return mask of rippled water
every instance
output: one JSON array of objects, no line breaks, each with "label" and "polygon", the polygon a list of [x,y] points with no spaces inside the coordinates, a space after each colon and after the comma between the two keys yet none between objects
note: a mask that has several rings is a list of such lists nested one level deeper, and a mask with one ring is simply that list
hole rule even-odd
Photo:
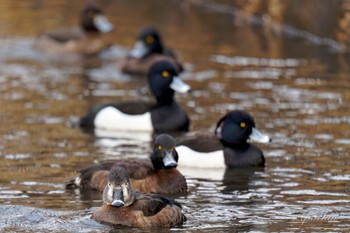
[{"label": "rippled water", "polygon": [[56,28],[76,23],[76,13],[82,4],[77,1],[19,1],[3,0],[0,4],[0,168],[1,172],[0,185],[0,231],[55,232],[109,232],[114,230],[90,220],[90,216],[95,207],[101,206],[100,195],[95,193],[78,193],[64,188],[64,183],[75,175],[74,170],[104,159],[126,157],[148,157],[152,135],[143,134],[117,135],[118,139],[98,133],[97,138],[70,126],[91,105],[108,101],[144,97],[145,80],[122,74],[118,71],[117,63],[134,41],[134,35],[140,26],[150,24],[157,26],[162,32],[167,45],[177,50],[184,61],[187,71],[182,77],[195,89],[191,94],[177,96],[178,101],[189,114],[192,121],[191,129],[195,131],[212,131],[218,119],[230,109],[242,109],[251,113],[255,118],[258,129],[272,137],[273,142],[267,145],[258,145],[263,149],[267,161],[265,169],[221,170],[180,169],[188,180],[190,192],[187,196],[176,197],[183,207],[188,220],[178,231],[206,231],[210,232],[253,231],[272,232],[287,231],[344,232],[350,229],[350,174],[349,153],[350,149],[349,78],[349,55],[334,53],[328,44],[320,45],[306,38],[292,39],[288,35],[274,36],[260,25],[251,26],[247,25],[235,26],[232,7],[205,1],[146,1],[138,0],[100,1],[109,16],[118,27],[114,34],[116,45],[109,51],[96,58],[83,59],[79,57],[50,57],[31,49],[35,35],[50,28]]}]

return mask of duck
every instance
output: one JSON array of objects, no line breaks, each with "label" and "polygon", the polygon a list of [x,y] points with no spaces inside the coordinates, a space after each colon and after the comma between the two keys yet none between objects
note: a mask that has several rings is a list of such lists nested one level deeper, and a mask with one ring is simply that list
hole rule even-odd
[{"label": "duck", "polygon": [[78,124],[82,129],[95,128],[113,131],[133,131],[156,132],[178,131],[181,132],[189,130],[190,121],[186,112],[182,110],[175,100],[174,95],[174,91],[182,93],[186,93],[190,91],[191,87],[181,80],[174,64],[166,60],[162,60],[154,64],[150,69],[148,76],[148,82],[150,90],[156,101],[145,101],[141,100],[102,104],[91,108],[87,114],[81,118]]},{"label": "duck", "polygon": [[[249,139],[262,143],[267,143],[271,141],[268,135],[262,134],[255,126],[254,118],[247,112],[240,110],[233,110],[224,115],[217,123],[214,134],[202,133],[193,133],[190,135],[185,136],[178,141],[176,149],[180,156],[179,161],[179,167],[215,168],[241,168],[264,167],[265,163],[265,159],[262,150],[258,147],[246,141]],[[221,129],[219,137],[218,133],[218,129]]]},{"label": "duck", "polygon": [[66,186],[68,188],[74,188],[93,189],[98,191],[102,191],[106,185],[109,171],[116,166],[120,166],[127,170],[130,178],[130,182],[133,189],[140,192],[150,193],[173,194],[185,194],[187,191],[187,185],[185,177],[176,169],[178,161],[178,155],[175,149],[176,141],[173,137],[167,134],[161,134],[156,137],[152,153],[150,155],[149,159],[123,159],[108,161],[90,166],[79,170],[80,175],[74,179],[69,181]]},{"label": "duck", "polygon": [[39,50],[48,54],[73,54],[92,55],[97,54],[111,46],[110,39],[106,34],[114,29],[114,25],[109,21],[100,8],[91,1],[88,1],[80,14],[80,27],[66,28],[59,29],[49,32],[42,33],[34,40],[34,47]]},{"label": "duck", "polygon": [[126,58],[122,62],[120,66],[120,70],[125,73],[137,75],[146,75],[152,65],[156,62],[160,60],[168,60],[173,62],[176,66],[178,72],[182,72],[184,70],[182,65],[174,51],[164,46],[160,34],[154,27],[150,26],[145,26],[140,29],[137,35],[136,42],[133,47],[129,52]]},{"label": "duck", "polygon": [[180,204],[174,200],[161,195],[162,194],[148,194],[140,192],[134,192],[130,183],[127,171],[122,167],[117,166],[112,168],[108,175],[108,181],[103,191],[102,198],[103,205],[93,212],[91,218],[100,223],[115,227],[141,227],[139,228],[158,227],[169,228],[182,225],[186,221],[186,217],[182,212],[182,208]]}]

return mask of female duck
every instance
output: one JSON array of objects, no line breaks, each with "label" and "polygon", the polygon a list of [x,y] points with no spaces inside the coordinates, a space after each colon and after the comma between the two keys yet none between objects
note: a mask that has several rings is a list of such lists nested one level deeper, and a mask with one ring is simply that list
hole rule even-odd
[{"label": "female duck", "polygon": [[186,218],[181,209],[181,205],[174,200],[162,196],[158,194],[152,194],[134,193],[130,185],[128,174],[124,168],[120,167],[114,167],[110,172],[108,176],[108,182],[103,192],[103,205],[94,212],[92,216],[92,219],[105,224],[116,226],[145,227],[172,227],[182,225]]},{"label": "female duck", "polygon": [[156,99],[156,103],[151,103],[142,101],[134,102],[127,102],[106,104],[92,108],[89,113],[80,120],[80,127],[87,128],[96,127],[100,129],[109,130],[140,131],[188,131],[189,125],[189,120],[186,113],[180,108],[174,99],[174,90],[183,93],[188,92],[191,88],[178,78],[175,66],[170,61],[159,61],[152,66],[148,75],[149,88]]},{"label": "female duck", "polygon": [[173,51],[163,46],[161,37],[155,28],[151,27],[143,27],[139,32],[137,37],[137,41],[134,46],[131,50],[126,58],[121,65],[121,69],[123,73],[137,74],[142,75],[147,73],[152,65],[157,61],[166,59],[173,62],[176,66],[178,72],[182,72],[183,68]]},{"label": "female duck", "polygon": [[95,165],[79,170],[80,176],[70,181],[67,185],[67,187],[74,187],[91,188],[102,192],[107,183],[108,174],[112,167],[120,166],[127,170],[130,178],[130,182],[133,189],[140,192],[151,193],[176,194],[185,193],[187,189],[186,179],[182,175],[177,169],[178,155],[175,149],[176,143],[174,138],[166,134],[161,134],[156,139],[153,150],[150,156],[150,160],[125,159],[106,162],[104,163]]},{"label": "female duck", "polygon": [[109,47],[110,45],[107,37],[101,34],[113,31],[113,24],[109,22],[102,12],[97,6],[90,2],[89,1],[82,11],[80,17],[80,28],[65,28],[39,35],[35,42],[34,46],[41,51],[51,54],[57,54],[70,53],[90,55],[91,54],[95,54]]},{"label": "female duck", "polygon": [[[236,110],[228,113],[222,118],[221,118],[217,124],[214,135],[197,135],[186,137],[179,142],[176,149],[180,155],[187,155],[181,157],[180,160],[179,166],[185,166],[205,168],[236,167],[259,167],[264,166],[265,161],[263,153],[258,147],[247,142],[248,138],[258,142],[266,143],[270,141],[269,137],[260,133],[255,127],[254,119],[246,112]],[[221,124],[221,138],[217,136],[217,131]]]}]

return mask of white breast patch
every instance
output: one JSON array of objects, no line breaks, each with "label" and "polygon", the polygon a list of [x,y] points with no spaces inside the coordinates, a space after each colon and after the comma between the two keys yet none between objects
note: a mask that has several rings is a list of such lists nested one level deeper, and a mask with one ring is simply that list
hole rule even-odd
[{"label": "white breast patch", "polygon": [[94,126],[98,128],[109,130],[115,130],[136,131],[153,131],[153,128],[151,118],[151,114],[148,112],[138,115],[130,115],[123,113],[117,109],[111,106],[104,108],[99,112],[97,114],[94,120]]},{"label": "white breast patch", "polygon": [[195,151],[185,146],[181,145],[176,147],[176,151],[178,152],[179,158],[178,165],[181,166],[188,167],[209,168],[225,168],[226,166],[224,161],[224,157],[223,150],[220,150],[212,152],[204,153]]},{"label": "white breast patch", "polygon": [[182,167],[178,167],[178,169],[181,173],[183,175],[187,178],[188,177],[199,179],[214,180],[223,180],[225,173],[225,168],[204,168],[192,167],[188,167],[180,166]]}]

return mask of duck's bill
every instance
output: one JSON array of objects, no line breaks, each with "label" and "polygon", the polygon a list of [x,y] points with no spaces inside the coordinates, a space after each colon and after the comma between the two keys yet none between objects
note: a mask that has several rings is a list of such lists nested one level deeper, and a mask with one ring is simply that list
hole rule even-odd
[{"label": "duck's bill", "polygon": [[268,136],[263,134],[254,127],[252,128],[252,132],[250,136],[249,137],[251,140],[262,143],[267,143],[271,141],[271,140]]},{"label": "duck's bill", "polygon": [[175,76],[173,79],[172,83],[170,84],[170,88],[180,93],[186,93],[190,91],[191,90],[191,86],[190,86],[181,80],[179,77]]},{"label": "duck's bill", "polygon": [[109,32],[113,30],[114,26],[105,16],[101,15],[98,15],[94,17],[94,23],[97,28],[100,32]]},{"label": "duck's bill", "polygon": [[131,50],[128,55],[129,55],[129,57],[137,58],[141,58],[145,56],[148,52],[148,50],[145,44],[141,41],[137,41],[134,46]]},{"label": "duck's bill", "polygon": [[112,203],[113,206],[120,207],[124,206],[125,204],[123,201],[119,200],[114,200]]},{"label": "duck's bill", "polygon": [[121,207],[125,205],[125,202],[123,200],[123,196],[122,189],[118,188],[117,188],[115,189],[114,190],[114,196],[113,200],[111,204],[112,206]]},{"label": "duck's bill", "polygon": [[177,165],[177,163],[172,154],[170,153],[166,153],[165,157],[163,158],[163,162],[166,168],[167,167],[172,167]]}]

